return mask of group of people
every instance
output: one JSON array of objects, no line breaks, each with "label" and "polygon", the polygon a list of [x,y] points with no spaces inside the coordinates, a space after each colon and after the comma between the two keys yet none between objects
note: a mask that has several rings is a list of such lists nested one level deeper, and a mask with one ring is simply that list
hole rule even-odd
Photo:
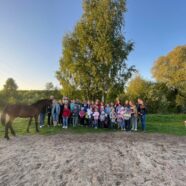
[{"label": "group of people", "polygon": [[[144,132],[146,128],[146,107],[142,99],[138,99],[136,104],[132,101],[126,100],[123,105],[119,100],[114,103],[106,104],[98,100],[94,101],[87,101],[81,102],[78,100],[70,100],[66,97],[58,101],[52,97],[53,101],[52,107],[48,107],[47,110],[48,122],[48,126],[54,126],[60,125],[64,128],[68,128],[69,124],[76,128],[79,124],[86,127],[91,127],[96,129],[101,128],[120,129],[126,131],[137,131],[139,122],[140,123]],[[44,127],[44,122],[45,114],[44,109],[40,115],[40,127]]]}]

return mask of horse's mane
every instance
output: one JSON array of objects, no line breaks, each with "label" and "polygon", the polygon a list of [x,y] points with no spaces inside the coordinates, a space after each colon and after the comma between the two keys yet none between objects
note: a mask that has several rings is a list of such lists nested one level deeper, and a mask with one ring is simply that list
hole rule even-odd
[{"label": "horse's mane", "polygon": [[36,102],[30,105],[34,106],[37,105],[38,105],[51,101],[50,99],[42,99],[40,100],[39,100]]}]

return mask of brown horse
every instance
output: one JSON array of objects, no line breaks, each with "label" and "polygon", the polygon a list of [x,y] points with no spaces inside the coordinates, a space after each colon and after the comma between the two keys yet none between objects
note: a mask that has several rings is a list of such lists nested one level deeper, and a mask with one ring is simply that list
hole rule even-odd
[{"label": "brown horse", "polygon": [[8,132],[9,128],[11,132],[15,137],[15,132],[12,126],[13,121],[18,117],[25,118],[30,118],[27,129],[27,132],[29,132],[29,128],[31,124],[33,117],[35,120],[36,132],[39,132],[38,127],[38,117],[41,111],[42,110],[48,106],[51,106],[52,104],[52,100],[48,99],[42,99],[44,100],[40,100],[35,103],[31,105],[18,104],[12,105],[7,105],[4,109],[2,113],[1,119],[1,123],[5,126],[5,138],[8,139],[9,139]]}]

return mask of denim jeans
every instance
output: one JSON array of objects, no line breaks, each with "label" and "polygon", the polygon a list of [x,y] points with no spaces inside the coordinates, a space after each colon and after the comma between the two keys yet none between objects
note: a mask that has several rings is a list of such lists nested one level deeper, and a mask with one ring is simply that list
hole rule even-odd
[{"label": "denim jeans", "polygon": [[74,116],[73,118],[72,116],[73,122],[73,127],[76,127],[78,123],[78,116]]},{"label": "denim jeans", "polygon": [[146,115],[144,114],[145,115],[141,115],[141,120],[142,128],[143,132],[146,128]]},{"label": "denim jeans", "polygon": [[58,122],[58,118],[59,120],[58,116],[59,118],[58,113],[53,113],[52,118],[54,119],[52,120]]},{"label": "denim jeans", "polygon": [[98,126],[98,120],[94,120],[94,128],[97,128]]},{"label": "denim jeans", "polygon": [[125,129],[125,121],[123,120],[122,119],[119,123],[119,124],[121,128],[121,129]]},{"label": "denim jeans", "polygon": [[63,125],[64,127],[68,127],[68,117],[63,117]]},{"label": "denim jeans", "polygon": [[39,118],[40,127],[41,126],[45,125],[44,124],[45,117],[45,113],[40,113]]},{"label": "denim jeans", "polygon": [[137,117],[133,116],[131,118],[132,128],[133,130],[137,130]]}]

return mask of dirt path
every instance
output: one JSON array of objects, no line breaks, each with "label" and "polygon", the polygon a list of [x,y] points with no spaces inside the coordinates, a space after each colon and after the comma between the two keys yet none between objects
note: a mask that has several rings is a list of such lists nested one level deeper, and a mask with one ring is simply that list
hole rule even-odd
[{"label": "dirt path", "polygon": [[185,186],[186,180],[186,137],[175,137],[162,135],[148,134],[111,133],[105,134],[97,134],[75,135],[70,134],[49,136],[29,136],[13,138],[9,141],[0,138],[0,186],[20,186],[41,185],[45,186],[49,185],[53,186],[64,185],[74,186],[105,185],[105,186],[122,185],[131,186],[129,185],[157,186],[161,185],[174,186]]}]

